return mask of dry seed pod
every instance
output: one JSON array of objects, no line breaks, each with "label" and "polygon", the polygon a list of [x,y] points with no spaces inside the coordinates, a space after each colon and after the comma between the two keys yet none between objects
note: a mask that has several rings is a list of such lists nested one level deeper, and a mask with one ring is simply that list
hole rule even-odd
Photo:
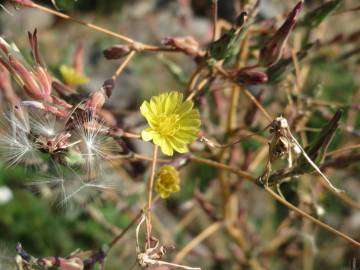
[{"label": "dry seed pod", "polygon": [[245,68],[239,70],[232,76],[234,76],[234,80],[240,84],[250,85],[263,84],[267,82],[268,78],[266,73],[262,71],[257,70],[253,70]]},{"label": "dry seed pod", "polygon": [[120,45],[115,45],[108,48],[103,51],[105,58],[109,60],[120,59],[124,57],[130,53],[130,48],[128,45],[124,45],[118,44]]},{"label": "dry seed pod", "polygon": [[299,14],[302,9],[304,2],[300,1],[289,14],[286,20],[283,24],[277,31],[270,39],[261,50],[260,53],[259,63],[263,66],[267,67],[271,66],[275,64],[279,61],[282,56],[284,47],[287,40],[297,21]]}]

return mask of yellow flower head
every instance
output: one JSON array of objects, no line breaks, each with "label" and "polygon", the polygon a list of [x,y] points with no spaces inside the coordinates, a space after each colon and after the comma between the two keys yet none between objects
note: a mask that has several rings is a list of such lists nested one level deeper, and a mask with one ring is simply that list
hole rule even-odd
[{"label": "yellow flower head", "polygon": [[79,73],[73,68],[65,65],[61,65],[60,68],[60,72],[66,84],[72,86],[76,87],[77,86],[88,83],[89,82],[89,78],[84,75]]},{"label": "yellow flower head", "polygon": [[193,102],[189,101],[183,101],[183,93],[172,91],[150,98],[150,102],[144,101],[140,108],[141,113],[146,119],[150,127],[142,131],[141,135],[143,140],[148,141],[153,140],[153,143],[161,147],[162,152],[172,157],[174,150],[180,153],[184,153],[188,152],[187,144],[192,143],[196,138],[200,128],[200,118],[198,110],[193,108]]},{"label": "yellow flower head", "polygon": [[160,197],[164,199],[169,197],[171,193],[178,192],[180,189],[180,180],[179,173],[174,166],[166,165],[162,166],[156,176],[155,188],[156,192],[160,195]]}]

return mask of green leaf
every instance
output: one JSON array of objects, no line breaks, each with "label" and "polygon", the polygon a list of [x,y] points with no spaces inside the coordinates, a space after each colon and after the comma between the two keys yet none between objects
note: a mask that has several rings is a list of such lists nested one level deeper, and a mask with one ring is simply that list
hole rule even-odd
[{"label": "green leaf", "polygon": [[[339,110],[334,114],[333,118],[329,121],[327,125],[323,127],[320,133],[317,137],[305,150],[308,155],[314,162],[318,166],[322,163],[326,153],[328,147],[334,135],[336,130],[338,127],[340,119],[343,111]],[[294,168],[294,172],[299,173],[306,173],[313,170],[312,166],[309,163],[302,154],[298,162],[296,167]]]},{"label": "green leaf", "polygon": [[321,23],[335,10],[336,10],[342,1],[343,0],[333,0],[335,1],[331,1],[327,2],[313,10],[305,14],[304,18],[299,22],[299,26],[309,27],[310,28],[314,28],[318,26]]},{"label": "green leaf", "polygon": [[[266,69],[266,73],[268,77],[268,83],[273,84],[279,83],[281,81],[290,73],[294,71],[295,67],[294,66],[293,60],[291,57],[287,58],[282,59],[272,66]],[[314,43],[313,43],[306,45],[302,50],[297,53],[297,57],[298,61],[302,60],[307,56],[310,49],[314,47]]]},{"label": "green leaf", "polygon": [[223,34],[219,39],[210,44],[209,49],[209,53],[211,58],[213,58],[217,60],[225,59],[229,55],[229,51],[232,49],[232,45],[234,40],[236,37],[235,33],[236,31],[237,30],[233,28]]},{"label": "green leaf", "polygon": [[236,46],[240,41],[241,40],[248,29],[248,25],[244,25],[241,29],[233,27],[233,28],[222,34],[222,35],[219,39],[215,41],[210,44],[208,49],[209,55],[209,57],[218,60],[225,60],[232,56],[237,46]]},{"label": "green leaf", "polygon": [[160,62],[164,64],[164,65],[169,71],[173,76],[176,79],[182,84],[186,85],[187,81],[187,78],[182,68],[177,64],[169,59],[162,56],[160,56],[157,58],[161,61]]}]

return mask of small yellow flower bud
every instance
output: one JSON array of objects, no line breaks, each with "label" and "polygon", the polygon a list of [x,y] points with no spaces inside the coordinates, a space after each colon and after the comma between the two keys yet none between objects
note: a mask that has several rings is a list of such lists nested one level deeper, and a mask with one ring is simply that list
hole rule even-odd
[{"label": "small yellow flower bud", "polygon": [[180,180],[179,173],[174,166],[166,165],[162,166],[156,176],[155,184],[155,188],[156,192],[160,195],[160,197],[164,199],[169,197],[171,193],[174,193],[180,191]]}]

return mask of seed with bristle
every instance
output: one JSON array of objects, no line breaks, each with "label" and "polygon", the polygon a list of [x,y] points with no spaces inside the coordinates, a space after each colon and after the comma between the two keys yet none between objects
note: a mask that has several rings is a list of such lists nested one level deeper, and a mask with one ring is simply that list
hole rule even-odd
[{"label": "seed with bristle", "polygon": [[2,123],[2,129],[0,135],[0,158],[4,161],[10,166],[20,163],[27,162],[32,162],[38,158],[38,151],[34,146],[31,140],[31,136],[30,131],[28,120],[24,119],[20,119],[14,114],[10,114],[9,116],[5,116],[5,121],[7,122]]}]

